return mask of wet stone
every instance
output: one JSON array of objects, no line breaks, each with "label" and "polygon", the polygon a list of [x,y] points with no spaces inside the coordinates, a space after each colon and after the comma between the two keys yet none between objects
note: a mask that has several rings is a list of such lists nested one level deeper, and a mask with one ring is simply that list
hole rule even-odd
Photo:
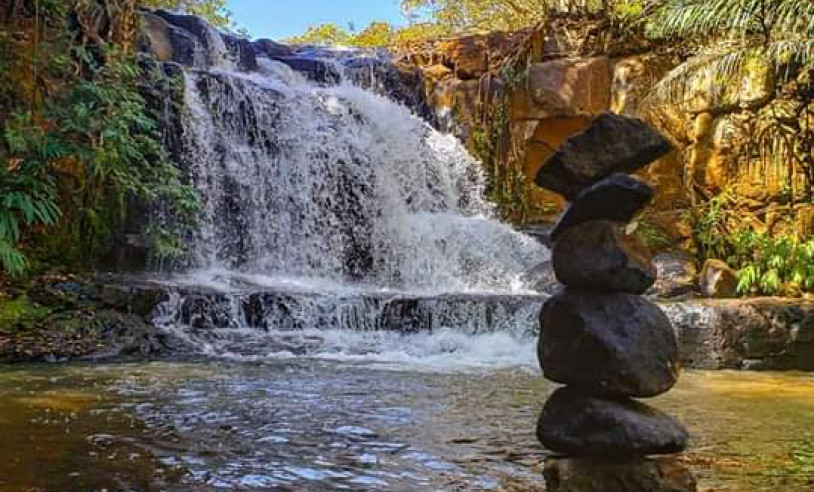
[{"label": "wet stone", "polygon": [[539,170],[535,180],[538,186],[564,195],[568,200],[573,201],[580,192],[602,179],[614,173],[632,173],[644,166],[669,153],[673,149],[670,141],[639,119],[608,113],[604,113],[584,132],[567,140],[558,150]]},{"label": "wet stone", "polygon": [[634,219],[639,212],[650,203],[654,195],[654,188],[643,181],[624,174],[615,174],[595,184],[581,193],[563,213],[551,233],[551,238],[555,241],[567,229],[589,221],[604,220],[627,223]]},{"label": "wet stone", "polygon": [[693,492],[697,490],[696,482],[691,472],[675,459],[667,458],[645,459],[622,463],[618,462],[570,458],[552,458],[546,461],[544,472],[548,492]]},{"label": "wet stone", "polygon": [[540,332],[538,356],[545,377],[554,382],[573,385],[610,395],[637,397],[652,397],[666,392],[675,385],[679,373],[677,341],[671,322],[655,304],[640,296],[629,294],[603,294],[581,293],[565,290],[546,300],[540,315]]},{"label": "wet stone", "polygon": [[648,249],[636,235],[626,234],[624,224],[607,221],[592,221],[570,228],[560,235],[553,250],[553,266],[558,280],[566,286],[582,290],[602,292],[624,292],[642,294],[653,285],[656,279],[656,270]]},{"label": "wet stone", "polygon": [[673,454],[683,451],[688,445],[689,433],[677,420],[658,410],[640,402],[625,398],[599,397],[572,387],[556,390],[546,403],[538,421],[537,436],[541,443],[550,450],[570,456],[583,457],[601,457],[621,460],[639,456]]}]

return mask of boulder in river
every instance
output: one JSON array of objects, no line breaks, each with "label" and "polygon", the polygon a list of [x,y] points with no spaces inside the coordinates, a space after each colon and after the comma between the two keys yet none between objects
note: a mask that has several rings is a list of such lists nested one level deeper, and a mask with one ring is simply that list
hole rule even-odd
[{"label": "boulder in river", "polygon": [[538,421],[537,437],[544,446],[553,451],[576,457],[597,457],[614,459],[626,459],[640,456],[670,454],[681,452],[687,447],[689,436],[687,431],[677,420],[658,410],[642,403],[626,398],[600,397],[572,387],[557,389],[546,403]]},{"label": "boulder in river", "polygon": [[555,382],[572,385],[606,394],[644,398],[659,395],[671,389],[677,381],[679,370],[677,342],[671,322],[655,304],[640,296],[620,293],[612,294],[578,293],[567,289],[547,299],[540,314],[540,335],[538,349],[539,360],[546,378]]},{"label": "boulder in river", "polygon": [[650,253],[645,244],[635,235],[626,233],[625,224],[606,221],[590,221],[568,229],[560,235],[553,249],[553,266],[558,280],[563,284],[574,289],[602,292],[624,292],[642,294],[656,281],[656,270]]},{"label": "boulder in river", "polygon": [[667,154],[673,149],[669,140],[639,119],[608,113],[604,113],[598,117],[586,131],[568,139],[548,161],[542,165],[536,177],[535,181],[538,186],[564,195],[569,201],[573,201],[579,193],[588,187],[614,173],[631,173]]},{"label": "boulder in river", "polygon": [[673,458],[650,458],[621,463],[616,461],[555,457],[546,461],[544,472],[548,492],[694,492],[697,488],[696,481],[689,469]]},{"label": "boulder in river", "polygon": [[556,241],[559,235],[569,228],[585,222],[597,220],[607,220],[625,223],[629,222],[653,199],[654,189],[646,182],[624,174],[615,174],[598,182],[581,193],[563,213],[551,233],[552,240]]}]

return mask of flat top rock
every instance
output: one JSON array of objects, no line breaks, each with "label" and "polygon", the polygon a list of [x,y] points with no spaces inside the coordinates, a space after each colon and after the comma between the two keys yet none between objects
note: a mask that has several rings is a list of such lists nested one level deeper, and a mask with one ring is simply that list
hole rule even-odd
[{"label": "flat top rock", "polygon": [[600,180],[614,173],[632,173],[672,151],[672,145],[668,139],[639,119],[608,113],[604,113],[597,118],[587,130],[567,140],[550,159],[541,166],[535,180],[537,186],[562,194],[571,202],[582,191]]}]

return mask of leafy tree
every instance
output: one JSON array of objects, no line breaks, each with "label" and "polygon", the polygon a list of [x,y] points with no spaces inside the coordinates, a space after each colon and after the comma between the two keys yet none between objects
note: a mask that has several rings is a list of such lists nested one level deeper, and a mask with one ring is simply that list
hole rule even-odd
[{"label": "leafy tree", "polygon": [[207,20],[214,26],[220,28],[228,28],[233,26],[232,15],[227,8],[227,0],[142,0],[142,5],[153,8],[161,8],[169,10],[178,11],[201,17]]},{"label": "leafy tree", "polygon": [[391,45],[396,35],[396,30],[387,23],[379,21],[380,22],[373,22],[350,40],[350,44],[354,46],[365,47],[382,47]]},{"label": "leafy tree", "polygon": [[292,37],[284,41],[289,44],[308,44],[328,46],[348,45],[353,36],[351,32],[342,28],[334,23],[327,23],[316,26],[309,27],[303,35]]},{"label": "leafy tree", "polygon": [[427,18],[452,32],[458,32],[472,29],[479,30],[512,30],[527,27],[543,19],[546,14],[552,10],[565,12],[606,11],[616,2],[612,0],[402,0],[402,8],[410,18]]},{"label": "leafy tree", "polygon": [[[78,0],[68,2],[18,1],[14,10],[0,12],[0,187],[0,273],[21,274],[28,266],[30,252],[38,239],[52,238],[57,244],[45,254],[54,253],[67,260],[87,259],[123,217],[128,199],[138,197],[141,201],[166,203],[174,210],[191,210],[197,203],[192,189],[181,184],[178,170],[169,162],[158,129],[156,118],[140,91],[145,76],[134,53],[124,48],[133,46],[137,14],[134,1]],[[9,36],[10,32],[24,32],[26,36]]]},{"label": "leafy tree", "polygon": [[[814,63],[814,3],[809,0],[667,0],[656,8],[648,33],[650,37],[662,40],[690,40],[701,44],[700,53],[674,70],[657,85],[654,95],[660,101],[683,102],[687,95],[685,90],[702,77],[710,81],[730,80],[748,75],[747,71],[755,68],[755,64],[763,64],[776,75],[781,83],[797,72],[795,68]],[[720,87],[726,84],[713,84]]]},{"label": "leafy tree", "polygon": [[814,109],[810,104],[814,91],[814,3],[810,0],[664,0],[655,10],[647,29],[648,36],[659,41],[695,46],[696,53],[662,79],[644,100],[644,107],[657,113],[660,107],[670,106],[690,112],[697,101],[713,107],[725,104],[732,88],[767,85],[770,90],[764,95],[772,103],[751,114],[741,132],[745,152],[771,162],[787,165],[791,176],[795,167],[801,171],[807,182],[804,187],[797,187],[791,181],[789,197],[792,203],[799,197],[810,200],[814,191]]}]

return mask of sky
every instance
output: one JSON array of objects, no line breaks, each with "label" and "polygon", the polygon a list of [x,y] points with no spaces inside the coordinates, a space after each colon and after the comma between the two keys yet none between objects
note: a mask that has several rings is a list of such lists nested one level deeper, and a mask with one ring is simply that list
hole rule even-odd
[{"label": "sky", "polygon": [[349,22],[353,22],[358,31],[374,20],[381,20],[396,24],[405,24],[399,6],[400,0],[228,0],[228,8],[232,11],[237,27],[247,29],[253,38],[267,37],[273,39],[280,39],[300,34],[312,25],[331,22],[347,28]]}]

